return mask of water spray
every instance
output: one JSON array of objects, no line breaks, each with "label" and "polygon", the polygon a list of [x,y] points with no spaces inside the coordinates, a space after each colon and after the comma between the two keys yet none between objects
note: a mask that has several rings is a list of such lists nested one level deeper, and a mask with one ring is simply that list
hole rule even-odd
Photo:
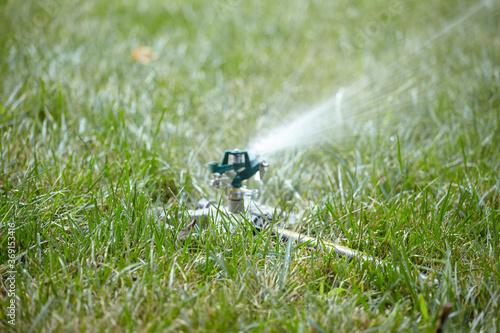
[{"label": "water spray", "polygon": [[[422,41],[416,39],[400,52],[376,62],[377,66],[364,69],[363,73],[333,89],[334,93],[321,103],[311,108],[304,110],[295,117],[288,120],[279,117],[279,126],[268,128],[264,128],[262,136],[258,136],[250,145],[249,151],[267,157],[286,150],[302,148],[321,142],[337,139],[344,139],[355,131],[359,125],[371,120],[381,121],[388,115],[388,110],[392,110],[395,117],[420,111],[425,108],[423,104],[433,99],[432,92],[421,86],[422,82],[426,83],[432,81],[433,76],[438,72],[440,66],[422,68],[418,66],[419,62],[426,59],[424,51],[446,38],[453,38],[457,28],[473,18],[484,20],[484,16],[497,15],[500,8],[498,1],[486,0],[480,0],[466,9],[462,14]],[[474,29],[466,29],[471,34]]]}]

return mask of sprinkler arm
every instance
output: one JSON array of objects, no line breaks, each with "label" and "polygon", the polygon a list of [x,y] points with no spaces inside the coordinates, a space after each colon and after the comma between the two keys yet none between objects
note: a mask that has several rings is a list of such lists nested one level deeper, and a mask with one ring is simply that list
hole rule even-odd
[{"label": "sprinkler arm", "polygon": [[[254,160],[250,160],[249,155],[247,151],[241,151],[237,149],[226,151],[221,164],[217,162],[211,162],[208,164],[211,172],[215,175],[214,186],[217,187],[220,182],[227,182],[231,179],[230,185],[235,188],[242,188],[242,181],[243,181],[252,177],[259,171],[263,174],[268,165],[265,161],[261,161],[256,158]],[[230,178],[221,178],[219,177],[225,173]],[[230,157],[232,157],[232,161],[230,161]]]}]

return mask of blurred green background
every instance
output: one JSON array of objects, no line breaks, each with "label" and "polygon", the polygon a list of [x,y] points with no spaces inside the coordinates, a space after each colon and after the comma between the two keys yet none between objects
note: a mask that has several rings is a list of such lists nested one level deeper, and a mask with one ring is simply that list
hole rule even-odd
[{"label": "blurred green background", "polygon": [[[449,323],[454,331],[498,328],[499,235],[499,145],[500,22],[498,1],[361,1],[339,2],[319,0],[263,1],[78,1],[64,0],[0,1],[0,148],[1,240],[6,247],[7,221],[16,221],[19,304],[16,331],[76,330],[107,331],[118,328],[133,331],[180,330],[189,331],[292,331],[433,330],[438,324],[441,305],[452,301],[455,311]],[[438,286],[413,282],[411,273],[385,272],[294,247],[293,255],[286,257],[284,247],[270,238],[256,240],[246,228],[234,235],[207,233],[196,249],[175,247],[176,234],[166,230],[155,212],[161,207],[173,214],[193,206],[200,197],[220,195],[208,186],[206,162],[220,159],[225,149],[240,148],[333,95],[342,87],[354,87],[361,82],[370,82],[352,96],[350,102],[363,111],[336,136],[337,127],[319,144],[274,155],[266,184],[249,183],[261,190],[261,201],[304,215],[296,230],[351,246],[416,271],[421,265],[442,281]],[[401,103],[373,102],[376,96],[385,101],[392,95]],[[410,82],[413,88],[398,95],[398,89]],[[1,292],[2,310],[9,298]],[[138,50],[146,53],[145,58],[133,57]],[[0,271],[5,276],[8,267],[2,264]]]}]

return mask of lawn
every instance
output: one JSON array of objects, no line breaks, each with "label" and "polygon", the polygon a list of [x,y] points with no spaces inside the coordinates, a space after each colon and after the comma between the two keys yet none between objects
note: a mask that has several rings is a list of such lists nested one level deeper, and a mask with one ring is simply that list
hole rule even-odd
[{"label": "lawn", "polygon": [[[0,9],[0,331],[25,332],[291,331],[343,332],[364,331],[478,331],[500,331],[500,13],[499,1],[365,1],[292,0],[288,1],[198,0],[147,1],[1,0]],[[260,201],[299,218],[293,225],[275,221],[296,231],[368,253],[384,262],[382,266],[340,257],[333,253],[277,240],[270,231],[255,233],[250,220],[243,219],[234,231],[209,226],[178,243],[178,234],[191,220],[186,213],[203,197],[224,201],[221,192],[210,187],[207,162],[221,160],[225,149],[244,149],[298,119],[299,126],[265,159],[271,164],[263,184],[250,179],[247,187],[260,189]],[[341,107],[311,114],[316,106],[331,102],[342,93]],[[448,308],[451,312],[442,327],[440,313]],[[428,280],[419,279],[418,272],[430,275]],[[165,215],[173,222],[167,227]]]}]

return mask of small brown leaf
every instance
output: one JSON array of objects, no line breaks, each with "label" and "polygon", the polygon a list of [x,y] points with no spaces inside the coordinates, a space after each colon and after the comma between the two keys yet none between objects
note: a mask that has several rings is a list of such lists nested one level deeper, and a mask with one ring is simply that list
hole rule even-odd
[{"label": "small brown leaf", "polygon": [[451,303],[446,303],[442,305],[440,312],[438,324],[437,324],[435,332],[438,333],[442,333],[443,331],[444,324],[453,309],[453,304]]},{"label": "small brown leaf", "polygon": [[190,223],[185,227],[185,228],[180,231],[177,237],[178,242],[181,242],[187,238],[188,238],[192,230],[198,222],[197,219],[195,219]]},{"label": "small brown leaf", "polygon": [[155,52],[152,47],[138,45],[140,46],[135,47],[131,55],[132,60],[139,62],[144,65],[148,65],[151,61],[157,59],[159,54]]}]

